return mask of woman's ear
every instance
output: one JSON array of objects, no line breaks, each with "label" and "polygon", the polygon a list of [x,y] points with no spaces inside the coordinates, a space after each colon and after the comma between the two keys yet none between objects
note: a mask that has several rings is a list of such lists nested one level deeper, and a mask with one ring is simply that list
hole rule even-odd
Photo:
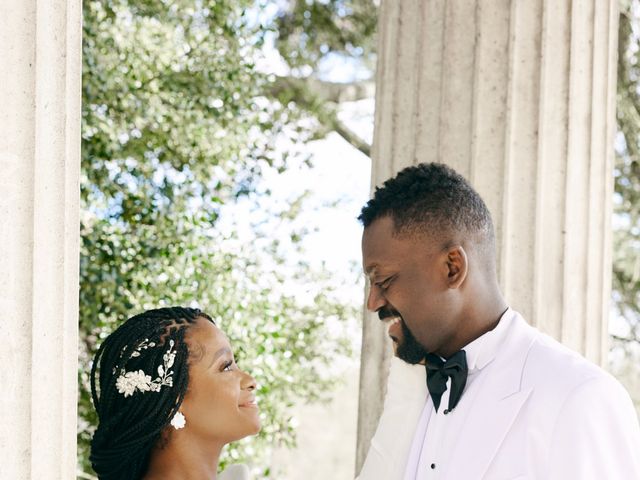
[{"label": "woman's ear", "polygon": [[456,289],[460,287],[466,278],[468,271],[468,262],[466,253],[464,249],[460,244],[449,248],[447,252],[448,282],[448,287],[452,289]]}]

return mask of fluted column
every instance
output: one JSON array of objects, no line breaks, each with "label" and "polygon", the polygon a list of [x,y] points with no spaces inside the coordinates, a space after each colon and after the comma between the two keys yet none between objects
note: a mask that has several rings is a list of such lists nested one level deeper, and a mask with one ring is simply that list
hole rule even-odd
[{"label": "fluted column", "polygon": [[2,345],[0,349],[0,409],[2,416],[0,423],[0,477],[10,479],[75,479],[76,452],[77,352],[79,227],[80,106],[81,102],[81,0],[0,0],[0,311],[2,315]]},{"label": "fluted column", "polygon": [[[610,219],[611,215],[617,32],[617,0],[385,0],[381,1],[372,184],[377,185],[407,165],[435,161],[448,164],[470,180],[487,203],[495,222],[499,253],[498,268],[500,282],[507,301],[531,323],[601,365],[606,361],[611,261]],[[361,466],[381,410],[389,355],[384,328],[373,316],[365,313],[361,379],[357,466]]]}]

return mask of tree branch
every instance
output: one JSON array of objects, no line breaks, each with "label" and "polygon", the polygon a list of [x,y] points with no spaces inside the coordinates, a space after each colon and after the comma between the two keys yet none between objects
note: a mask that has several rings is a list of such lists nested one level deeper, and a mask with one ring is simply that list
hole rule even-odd
[{"label": "tree branch", "polygon": [[349,143],[355,148],[361,152],[368,157],[372,156],[371,155],[371,147],[368,143],[363,140],[352,130],[348,127],[335,115],[335,118],[333,126],[335,131],[340,135]]},{"label": "tree branch", "polygon": [[613,340],[618,341],[624,343],[635,343],[639,342],[639,339],[632,337],[625,337],[613,334],[609,335]]},{"label": "tree branch", "polygon": [[330,82],[320,80],[314,77],[307,77],[277,76],[273,85],[272,94],[276,96],[281,95],[284,91],[297,90],[305,90],[310,93],[326,102],[340,103],[371,98],[375,95],[375,83],[371,80],[367,80],[348,83]]},{"label": "tree branch", "polygon": [[289,77],[278,77],[269,90],[269,95],[280,100],[285,104],[289,101],[293,101],[302,108],[312,113],[324,128],[325,131],[334,131],[343,137],[347,142],[367,156],[371,156],[371,146],[361,138],[343,122],[339,119],[336,110],[337,105],[344,102],[370,98],[374,95],[374,85],[372,81],[356,82],[349,84],[326,82],[309,77],[305,78]]}]

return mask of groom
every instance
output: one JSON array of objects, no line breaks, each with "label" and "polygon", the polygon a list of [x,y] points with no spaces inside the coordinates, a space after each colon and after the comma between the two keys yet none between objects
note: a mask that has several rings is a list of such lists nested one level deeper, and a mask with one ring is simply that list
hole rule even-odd
[{"label": "groom", "polygon": [[528,325],[517,312],[508,307],[497,285],[494,229],[487,207],[474,189],[457,173],[442,164],[422,164],[404,169],[376,191],[359,216],[364,226],[362,245],[364,270],[371,283],[366,307],[388,324],[396,356],[392,364],[384,410],[360,475],[359,480],[576,479],[640,479],[640,431],[637,415],[626,391],[612,376]]}]

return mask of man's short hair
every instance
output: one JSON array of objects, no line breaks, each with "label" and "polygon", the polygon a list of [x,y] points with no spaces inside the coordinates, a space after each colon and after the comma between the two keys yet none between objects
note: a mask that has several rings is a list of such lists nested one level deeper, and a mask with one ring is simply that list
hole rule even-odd
[{"label": "man's short hair", "polygon": [[377,187],[373,196],[363,208],[358,218],[366,228],[378,218],[391,216],[394,221],[395,230],[398,235],[420,233],[438,237],[449,237],[457,234],[470,235],[480,242],[489,241],[493,244],[494,240],[491,216],[484,202],[480,196],[462,176],[446,165],[437,163],[422,163],[402,169],[395,177],[385,181],[381,187]]}]

